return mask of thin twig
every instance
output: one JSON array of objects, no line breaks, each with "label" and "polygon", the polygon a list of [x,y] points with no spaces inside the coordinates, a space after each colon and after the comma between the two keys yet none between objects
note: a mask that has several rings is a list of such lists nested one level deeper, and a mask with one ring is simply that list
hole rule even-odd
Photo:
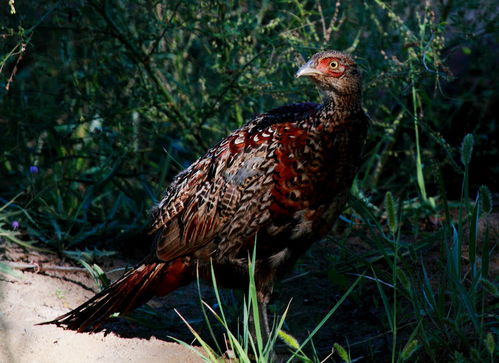
[{"label": "thin twig", "polygon": [[293,276],[290,277],[285,279],[281,280],[281,283],[286,283],[291,281],[295,279],[303,277],[309,274],[309,271],[306,271],[306,272]]},{"label": "thin twig", "polygon": [[170,27],[174,17],[176,14],[178,8],[182,1],[183,0],[179,0],[175,5],[172,11],[172,13],[168,20],[166,21],[166,25],[163,30],[160,34],[156,39],[153,46],[150,49],[148,55],[146,56],[151,57],[154,51],[159,45],[159,43],[166,33]]},{"label": "thin twig", "polygon": [[83,272],[88,271],[84,268],[80,267],[66,266],[48,265],[37,263],[9,262],[11,261],[0,261],[0,263],[4,264],[12,268],[20,270],[32,270],[36,273],[47,271],[52,271],[73,272]]},{"label": "thin twig", "polygon": [[317,0],[318,11],[319,11],[320,16],[320,20],[322,27],[323,34],[324,40],[326,37],[326,32],[327,32],[326,28],[326,24],[324,16],[323,11],[320,0]]},{"label": "thin twig", "polygon": [[11,83],[12,83],[14,78],[17,73],[19,63],[22,59],[26,50],[26,43],[22,43],[21,45],[21,49],[19,55],[9,78],[5,87],[5,91],[9,91]]}]

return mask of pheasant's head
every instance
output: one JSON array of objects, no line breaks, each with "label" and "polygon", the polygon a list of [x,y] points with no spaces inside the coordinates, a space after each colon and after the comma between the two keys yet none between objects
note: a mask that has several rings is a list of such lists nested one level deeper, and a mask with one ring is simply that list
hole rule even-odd
[{"label": "pheasant's head", "polygon": [[304,76],[311,77],[314,82],[327,99],[336,99],[340,97],[355,98],[351,101],[360,101],[361,87],[361,77],[360,72],[353,58],[349,54],[331,50],[317,53],[305,64],[296,72],[296,77],[300,77]]}]

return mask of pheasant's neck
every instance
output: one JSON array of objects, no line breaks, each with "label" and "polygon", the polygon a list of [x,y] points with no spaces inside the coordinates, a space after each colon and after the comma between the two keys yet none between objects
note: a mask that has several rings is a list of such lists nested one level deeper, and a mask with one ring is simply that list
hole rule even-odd
[{"label": "pheasant's neck", "polygon": [[328,131],[330,132],[342,125],[349,123],[353,115],[362,112],[360,95],[356,95],[353,97],[342,95],[344,96],[338,96],[325,98],[313,121],[313,126],[322,129],[318,131]]},{"label": "pheasant's neck", "polygon": [[356,112],[361,110],[361,96],[360,92],[353,94],[343,94],[339,95],[335,93],[328,93],[324,95],[323,100],[322,109],[329,110],[337,112]]}]

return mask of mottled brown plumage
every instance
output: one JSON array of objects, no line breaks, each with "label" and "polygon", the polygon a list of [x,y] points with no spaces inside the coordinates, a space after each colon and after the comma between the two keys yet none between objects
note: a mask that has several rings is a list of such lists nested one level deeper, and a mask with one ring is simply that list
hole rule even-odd
[{"label": "mottled brown plumage", "polygon": [[272,292],[274,281],[292,266],[309,246],[329,231],[345,204],[349,190],[359,165],[369,120],[361,108],[361,82],[358,68],[350,55],[334,51],[325,51],[314,55],[297,73],[297,77],[309,76],[321,92],[324,101],[320,104],[304,103],[280,107],[258,116],[220,142],[173,180],[161,202],[154,208],[151,232],[154,236],[154,252],[135,269],[127,273],[109,287],[76,309],[50,322],[80,331],[91,326],[97,329],[113,312],[125,313],[155,296],[163,295],[195,279],[197,268],[203,278],[210,279],[210,260],[217,274],[217,282],[222,286],[246,289],[248,280],[247,259],[257,241],[255,278],[260,302],[266,304]]}]

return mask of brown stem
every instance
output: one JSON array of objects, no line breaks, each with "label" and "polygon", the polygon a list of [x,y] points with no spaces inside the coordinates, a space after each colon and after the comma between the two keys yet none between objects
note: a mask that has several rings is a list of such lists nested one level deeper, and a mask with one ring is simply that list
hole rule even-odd
[{"label": "brown stem", "polygon": [[12,268],[20,270],[32,270],[36,273],[47,271],[52,271],[73,272],[85,272],[87,269],[80,267],[66,266],[48,265],[36,263],[11,262],[7,261],[0,261],[1,263],[6,265]]}]

